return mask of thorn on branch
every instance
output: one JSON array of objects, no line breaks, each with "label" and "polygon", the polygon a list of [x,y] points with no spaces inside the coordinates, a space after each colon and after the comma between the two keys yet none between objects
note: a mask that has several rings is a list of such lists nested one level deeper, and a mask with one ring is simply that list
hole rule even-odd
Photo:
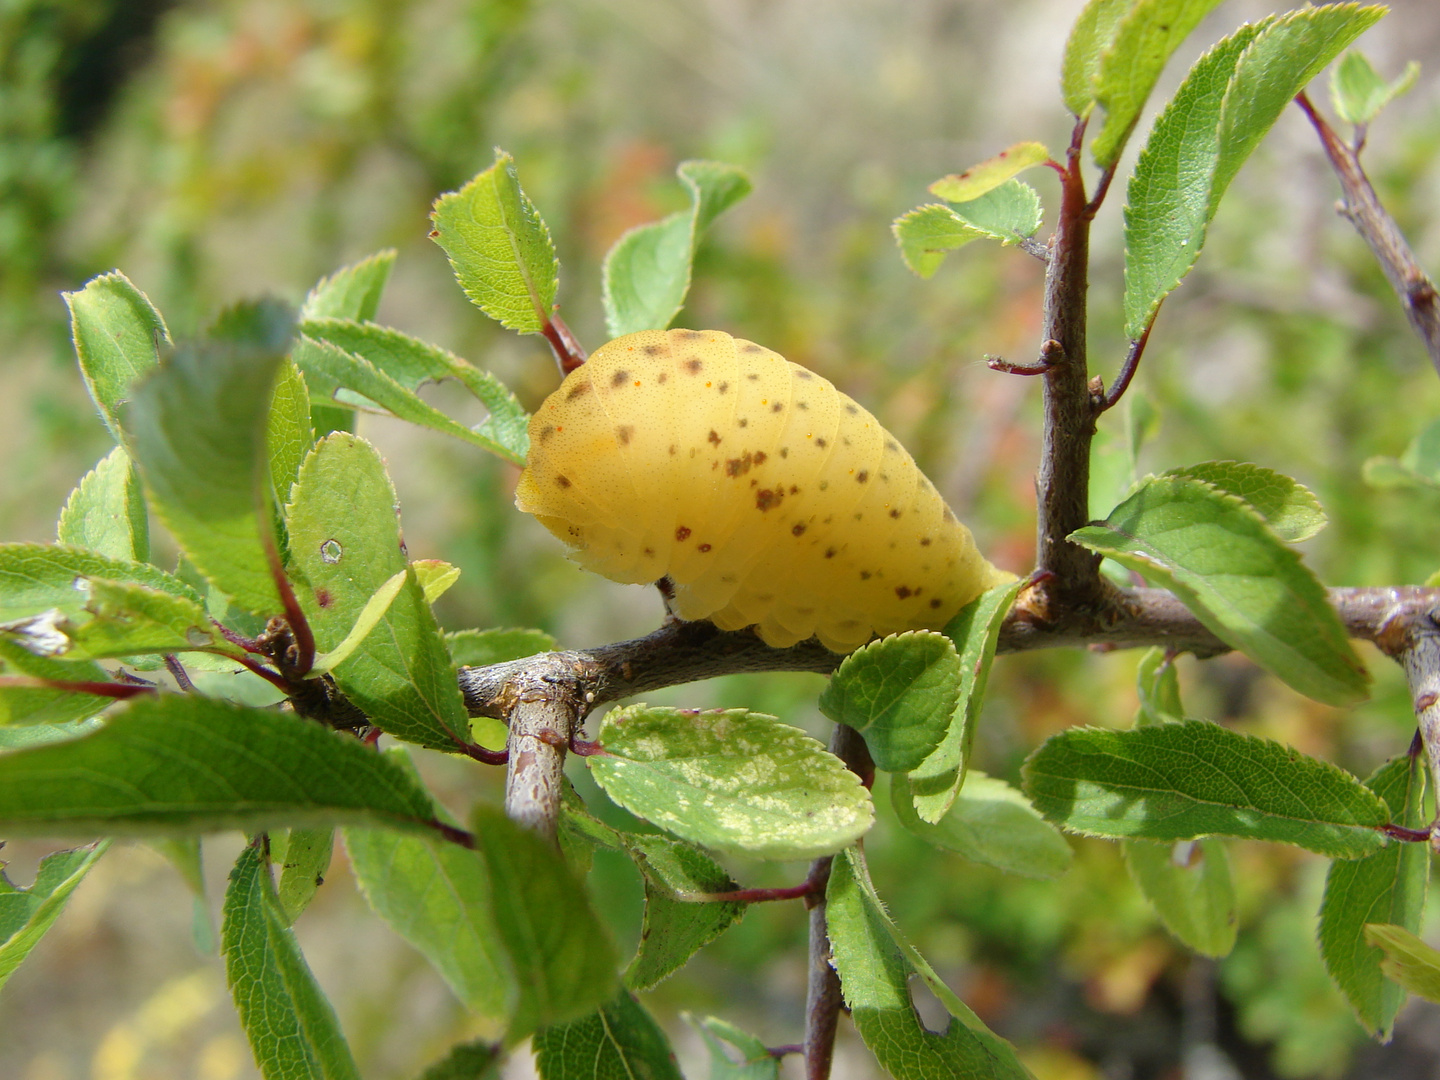
[{"label": "thorn on branch", "polygon": [[994,370],[1005,373],[1026,376],[1035,376],[1047,374],[1064,360],[1064,349],[1060,342],[1050,339],[1043,343],[1038,360],[1032,364],[1025,364],[1007,361],[1000,357],[987,355],[985,358],[987,366]]}]

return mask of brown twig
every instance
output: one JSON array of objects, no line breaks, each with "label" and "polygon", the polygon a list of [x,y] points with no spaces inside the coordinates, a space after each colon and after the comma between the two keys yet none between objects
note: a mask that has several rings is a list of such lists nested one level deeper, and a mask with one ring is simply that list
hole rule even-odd
[{"label": "brown twig", "polygon": [[1115,382],[1102,400],[1096,402],[1095,408],[1097,413],[1106,411],[1115,406],[1127,390],[1137,370],[1154,324],[1154,312],[1151,319],[1138,339],[1132,342],[1121,370],[1118,374]]},{"label": "brown twig", "polygon": [[1440,292],[1419,264],[1395,221],[1382,206],[1358,158],[1359,147],[1349,147],[1313,106],[1303,91],[1294,99],[1314,127],[1341,186],[1344,197],[1338,211],[1349,219],[1373,252],[1387,280],[1397,295],[1413,328],[1419,336],[1436,370],[1440,373]]},{"label": "brown twig", "polygon": [[511,819],[556,843],[566,750],[579,724],[583,698],[573,695],[574,673],[562,654],[553,653],[531,659],[523,674],[507,684],[505,714],[509,727],[505,812]]},{"label": "brown twig", "polygon": [[[1433,782],[1440,783],[1440,617],[1440,607],[1432,603],[1395,614],[1382,628],[1375,643],[1401,665],[1405,673],[1418,725],[1418,730]],[[1440,851],[1440,831],[1433,822],[1428,836],[1433,850]]]}]

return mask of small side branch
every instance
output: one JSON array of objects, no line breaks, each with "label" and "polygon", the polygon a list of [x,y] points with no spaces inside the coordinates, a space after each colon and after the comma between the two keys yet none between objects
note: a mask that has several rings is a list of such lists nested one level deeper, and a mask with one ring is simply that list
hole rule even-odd
[{"label": "small side branch", "polygon": [[1382,206],[1358,159],[1358,150],[1346,145],[1329,124],[1315,109],[1303,91],[1295,100],[1316,130],[1342,189],[1344,199],[1340,212],[1351,221],[1373,252],[1387,280],[1399,298],[1412,326],[1420,337],[1436,370],[1440,373],[1440,292],[1419,264],[1395,221]]},{"label": "small side branch", "polygon": [[1139,338],[1132,342],[1121,370],[1118,374],[1115,382],[1103,399],[1096,401],[1096,413],[1107,411],[1117,404],[1128,388],[1137,370],[1154,324],[1154,315]]}]

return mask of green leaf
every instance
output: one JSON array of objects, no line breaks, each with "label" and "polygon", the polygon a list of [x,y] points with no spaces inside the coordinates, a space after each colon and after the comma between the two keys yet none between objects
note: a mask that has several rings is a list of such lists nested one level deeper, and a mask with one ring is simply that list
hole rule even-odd
[{"label": "green leaf", "polygon": [[139,466],[153,507],[196,567],[242,609],[266,616],[283,610],[265,549],[275,543],[270,501],[271,477],[266,455],[266,427],[277,376],[284,361],[292,328],[290,312],[271,301],[234,309],[219,321],[205,342],[181,346],[136,388],[123,418],[129,450]]},{"label": "green leaf", "polygon": [[1125,732],[1075,727],[1052,737],[1029,756],[1023,770],[1025,790],[1043,816],[1071,831],[1087,835],[1172,841],[1219,835],[1288,843],[1337,858],[1354,858],[1378,852],[1388,842],[1380,829],[1390,818],[1383,801],[1351,775],[1329,763],[1307,757],[1289,747],[1199,721],[1142,727]]},{"label": "green leaf", "polygon": [[399,591],[359,646],[330,672],[342,691],[379,727],[398,738],[450,752],[468,740],[469,724],[454,672],[433,615],[414,576],[408,572],[395,510],[397,499],[378,453],[365,441],[347,432],[334,432],[319,442],[302,468],[287,515],[291,560],[289,568],[295,591],[322,654],[336,649],[356,625],[375,594],[397,574],[406,574]]},{"label": "green leaf", "polygon": [[419,1080],[499,1080],[502,1059],[501,1048],[481,1040],[457,1044],[444,1058],[427,1068]]},{"label": "green leaf", "polygon": [[181,835],[220,830],[349,823],[377,825],[433,834],[429,800],[408,776],[351,737],[340,735],[300,717],[193,696],[166,695],[135,699],[97,731],[77,739],[0,755],[0,832],[13,836],[94,835]]},{"label": "green leaf", "polygon": [[1300,692],[1331,705],[1351,704],[1366,697],[1369,678],[1321,584],[1245,502],[1189,477],[1167,476],[1148,479],[1100,525],[1076,530],[1071,539],[1141,574],[1150,584],[1172,590],[1210,631]]},{"label": "green leaf", "polygon": [[[17,685],[0,685],[0,726],[15,725],[63,724],[93,716],[110,706],[114,699],[77,691]],[[65,683],[99,682],[112,682],[109,672],[92,661],[71,661],[36,655],[0,630],[0,676],[21,676]]]},{"label": "green leaf", "polygon": [[398,571],[383,583],[362,607],[356,617],[356,621],[343,639],[330,650],[316,655],[309,676],[316,677],[329,672],[349,658],[388,612],[395,600],[410,578],[409,568]]},{"label": "green leaf", "polygon": [[1415,487],[1433,491],[1440,490],[1440,419],[1427,425],[1410,443],[1400,459],[1380,457],[1368,459],[1364,465],[1364,479],[1374,487]]},{"label": "green leaf", "polygon": [[743,916],[747,906],[739,902],[696,902],[686,898],[694,894],[730,891],[739,887],[722,867],[703,852],[689,844],[660,836],[622,833],[626,850],[639,866],[645,881],[645,910],[639,948],[624,974],[625,985],[635,991],[650,989],[685,964],[692,955]]},{"label": "green leaf", "polygon": [[1038,194],[1033,187],[1020,180],[1008,180],[984,194],[971,200],[955,204],[951,209],[968,224],[978,230],[987,238],[1000,241],[1004,246],[1009,246],[1033,235],[1039,228],[1041,221],[1041,206]]},{"label": "green leaf", "polygon": [[156,366],[159,352],[170,343],[163,319],[144,294],[117,270],[91,279],[81,291],[62,294],[70,310],[72,336],[82,372],[91,395],[113,437],[122,439],[118,414],[120,405],[128,400],[133,383]]},{"label": "green leaf", "polygon": [[253,844],[243,851],[231,873],[222,910],[222,948],[229,987],[261,1075],[267,1080],[359,1080],[359,1074],[332,1007],[313,976],[286,921],[270,879],[269,868]]},{"label": "green leaf", "polygon": [[369,321],[375,318],[382,292],[393,268],[397,252],[393,249],[385,249],[345,267],[322,279],[310,290],[301,308],[300,319],[333,318]]},{"label": "green leaf", "polygon": [[309,393],[303,374],[293,361],[287,359],[280,367],[270,410],[267,418],[266,439],[273,507],[283,507],[287,501],[302,464],[315,442],[315,432],[312,426]]},{"label": "green leaf", "polygon": [[498,810],[481,804],[476,807],[471,821],[478,848],[488,874],[492,896],[505,898],[492,908],[499,937],[507,946],[519,989],[518,1003],[512,1015],[509,1039],[517,1042],[536,1029],[579,1019],[612,998],[617,987],[615,950],[597,916],[586,901],[583,884],[570,872],[558,850],[536,834],[518,826]]},{"label": "green leaf", "polygon": [[599,786],[615,801],[644,820],[710,849],[764,859],[807,859],[834,852],[867,832],[873,821],[872,803],[859,778],[811,737],[769,716],[738,709],[705,711],[652,708],[639,704],[607,712],[597,739],[604,752],[586,759]]},{"label": "green leaf", "polygon": [[447,633],[446,641],[455,665],[481,667],[555,650],[558,646],[556,639],[545,631],[526,629],[465,630]]},{"label": "green leaf", "polygon": [[97,730],[102,726],[100,721],[91,719],[72,722],[45,724],[33,724],[10,727],[0,726],[0,754],[7,752],[73,739]]},{"label": "green leaf", "polygon": [[958,613],[943,631],[954,643],[959,653],[961,683],[956,706],[943,739],[933,752],[907,775],[915,810],[921,820],[932,824],[939,821],[951,808],[963,783],[1003,620],[1025,582],[1017,581],[987,590]]},{"label": "green leaf", "polygon": [[1220,0],[1137,0],[1120,20],[1108,44],[1101,53],[1092,84],[1094,100],[1107,111],[1104,125],[1090,144],[1096,164],[1107,169],[1115,164],[1160,74],[1173,53]]},{"label": "green leaf", "polygon": [[[709,1080],[779,1080],[780,1059],[771,1053],[762,1041],[724,1020],[711,1016],[699,1020],[687,1013],[681,1015],[700,1035],[710,1053],[710,1067]],[[727,1046],[734,1049],[733,1055]],[[733,1060],[738,1055],[740,1061]]]},{"label": "green leaf", "polygon": [[1132,6],[1133,0],[1089,0],[1072,29],[1066,44],[1061,77],[1062,97],[1067,108],[1077,117],[1087,117],[1095,102],[1094,84],[1099,70],[1101,55],[1110,43],[1122,18]]},{"label": "green leaf", "polygon": [[1213,957],[1226,956],[1234,946],[1238,920],[1228,852],[1223,841],[1212,838],[1166,844],[1143,840],[1125,841],[1123,847],[1126,864],[1133,879],[1151,904],[1167,929],[1180,941],[1198,953]]},{"label": "green leaf", "polygon": [[[888,918],[871,884],[861,853],[852,847],[834,860],[828,887],[826,914],[832,957],[854,1025],[883,1068],[898,1080],[933,1080],[938,1077],[983,1078],[990,1080],[1019,1080],[1032,1077],[1007,1042],[990,1032],[939,979]],[[950,1013],[951,1018],[943,1034],[927,1030],[912,1002],[907,984],[912,973],[919,975]]]},{"label": "green leaf", "polygon": [[[1320,912],[1318,941],[1324,965],[1356,1011],[1358,1019],[1372,1036],[1387,1042],[1405,995],[1383,976],[1380,953],[1366,943],[1365,928],[1370,923],[1394,924],[1412,932],[1418,932],[1425,904],[1430,860],[1428,845],[1421,843],[1397,843],[1364,859],[1331,864]],[[1422,806],[1424,779],[1418,761],[1405,754],[1380,767],[1365,783],[1386,801],[1393,820],[1407,828],[1421,828],[1425,824]]]},{"label": "green leaf", "polygon": [[557,288],[558,263],[548,229],[535,207],[520,187],[512,156],[497,149],[495,165],[479,174],[457,192],[442,195],[434,205],[431,216],[434,227],[431,237],[445,250],[457,280],[468,298],[502,326],[523,333],[539,332],[548,323]]},{"label": "green leaf", "polygon": [[1041,208],[1038,194],[1028,184],[1012,178],[979,197],[953,206],[927,205],[911,211],[895,221],[892,227],[906,265],[919,276],[927,278],[933,275],[947,253],[978,239],[993,239],[1009,246],[1033,235],[1041,224]]},{"label": "green leaf", "polygon": [[684,1080],[668,1040],[658,1024],[629,991],[622,991],[618,997],[604,1005],[594,1014],[572,1022],[543,1029],[536,1033],[533,1041],[539,1077],[545,1080]]},{"label": "green leaf", "polygon": [[1367,484],[1377,489],[1402,488],[1425,490],[1432,492],[1440,491],[1440,479],[1420,474],[1405,466],[1402,461],[1390,457],[1376,456],[1365,460],[1362,469],[1362,476]]},{"label": "green leaf", "polygon": [[692,160],[681,163],[676,172],[692,200],[690,209],[626,231],[608,252],[603,265],[603,297],[610,338],[645,330],[667,328],[683,306],[690,286],[693,261],[702,234],[718,215],[751,192],[751,182],[741,169],[720,162]]},{"label": "green leaf", "polygon": [[[1325,65],[1383,14],[1383,8],[1338,4],[1299,10],[1244,26],[1200,58],[1154,126],[1129,184],[1126,212],[1125,333],[1135,341],[1150,323],[1161,301],[1175,288],[1197,259],[1209,224],[1230,181],[1287,104]],[[1142,0],[1136,11],[1179,3],[1205,13],[1215,0]],[[1117,115],[1113,113],[1094,145],[1097,160],[1105,165],[1100,148]],[[1111,49],[1118,53],[1125,44],[1127,18]]]},{"label": "green leaf", "polygon": [[904,777],[891,778],[891,803],[898,820],[908,831],[936,847],[955,853],[968,860],[992,866],[1010,873],[1045,879],[1059,877],[1069,866],[1073,854],[1066,840],[1033,809],[1023,794],[1002,781],[972,769],[949,812],[935,825],[922,820],[915,811],[913,791]]},{"label": "green leaf", "polygon": [[214,648],[235,653],[241,651],[217,634],[203,606],[193,600],[136,584],[90,579],[86,582],[88,619],[66,620],[56,624],[55,629],[69,640],[69,645],[64,654],[68,660],[97,659],[144,653],[165,653]]},{"label": "green leaf", "polygon": [[1408,92],[1418,79],[1420,65],[1414,61],[1409,62],[1402,73],[1389,83],[1385,82],[1362,53],[1351,49],[1343,56],[1332,74],[1330,86],[1333,107],[1340,120],[1356,125],[1367,125],[1394,99]]},{"label": "green leaf", "polygon": [[1263,518],[1275,534],[1285,541],[1294,543],[1311,538],[1324,528],[1328,520],[1318,499],[1309,489],[1292,478],[1257,465],[1230,461],[1213,461],[1167,471],[1164,475],[1197,479],[1243,500]]},{"label": "green leaf", "polygon": [[199,603],[199,595],[181,580],[151,565],[109,558],[81,548],[58,545],[11,543],[0,545],[0,622],[8,622],[54,609],[62,617],[74,619],[84,616],[91,593],[89,582],[93,579],[140,585]]},{"label": "green leaf", "polygon": [[432,605],[451,588],[461,575],[460,568],[441,560],[427,559],[412,562],[411,567],[422,590],[426,603]]},{"label": "green leaf", "polygon": [[1185,716],[1179,693],[1178,676],[1174,664],[1167,656],[1164,649],[1150,648],[1142,657],[1137,672],[1137,695],[1140,705],[1134,722],[1137,727],[1184,720]]},{"label": "green leaf", "polygon": [[292,925],[313,899],[330,865],[333,849],[334,829],[328,828],[291,829],[286,840],[277,895],[287,926]]},{"label": "green leaf", "polygon": [[[513,395],[499,380],[447,351],[393,329],[349,320],[317,319],[302,323],[303,339],[295,357],[308,374],[316,391],[329,400],[342,390],[357,394],[407,421],[468,441],[516,464],[523,464],[528,450],[528,416]],[[451,377],[459,382],[491,413],[485,421],[468,429],[424,402],[416,393],[423,385]]]},{"label": "green leaf", "polygon": [[944,635],[927,631],[909,631],[873,642],[846,656],[819,698],[819,708],[826,717],[862,732],[876,766],[887,771],[905,771],[918,766],[939,746],[957,706],[962,678],[959,656],[953,643]]},{"label": "green leaf", "polygon": [[68,902],[70,895],[108,848],[109,840],[88,847],[52,853],[41,860],[32,886],[28,890],[14,886],[0,868],[0,989],[53,924]]},{"label": "green leaf", "polygon": [[978,199],[1021,172],[1050,160],[1050,152],[1041,142],[1028,141],[1015,144],[996,155],[958,174],[951,174],[932,183],[928,189],[933,195],[951,203],[964,203]]},{"label": "green leaf", "polygon": [[59,543],[88,549],[117,560],[145,562],[149,556],[148,519],[143,490],[130,458],[122,448],[116,447],[83,477],[69,498],[58,522],[57,537]]},{"label": "green leaf", "polygon": [[[515,1007],[518,994],[505,943],[499,939],[492,908],[496,905],[484,862],[478,854],[453,844],[438,843],[388,830],[352,828],[345,830],[345,842],[360,889],[373,910],[429,961],[462,1003],[475,1015],[503,1022]],[[500,897],[499,904],[517,903],[517,897]]]},{"label": "green leaf", "polygon": [[1440,1002],[1440,953],[1403,927],[1384,924],[1370,924],[1365,927],[1365,939],[1371,946],[1383,950],[1386,958],[1380,963],[1384,974],[1410,992],[1433,1002]]}]

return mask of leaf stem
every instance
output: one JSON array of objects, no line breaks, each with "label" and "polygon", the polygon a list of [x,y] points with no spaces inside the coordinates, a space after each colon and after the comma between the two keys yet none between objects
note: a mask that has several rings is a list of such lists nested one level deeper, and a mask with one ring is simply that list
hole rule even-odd
[{"label": "leaf stem", "polygon": [[1118,375],[1114,384],[1102,400],[1096,402],[1096,414],[1109,410],[1117,404],[1128,388],[1133,378],[1153,327],[1155,316],[1158,312],[1158,306],[1139,338],[1132,342],[1121,370]]},{"label": "leaf stem", "polygon": [[567,375],[585,362],[588,354],[565,323],[556,312],[542,320],[542,332],[550,346],[563,376]]}]

